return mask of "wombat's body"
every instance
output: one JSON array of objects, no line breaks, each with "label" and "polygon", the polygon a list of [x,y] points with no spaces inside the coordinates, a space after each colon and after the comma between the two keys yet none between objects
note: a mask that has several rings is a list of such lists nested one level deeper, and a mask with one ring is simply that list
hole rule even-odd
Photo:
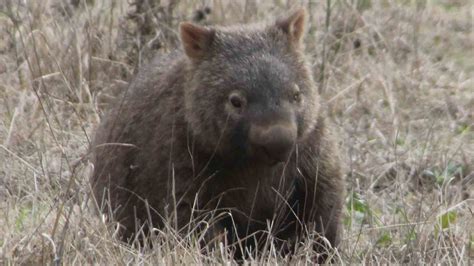
[{"label": "wombat's body", "polygon": [[158,228],[165,222],[175,221],[179,228],[185,228],[192,218],[209,219],[208,210],[216,214],[225,213],[213,227],[217,233],[227,229],[231,236],[242,238],[252,234],[258,238],[266,237],[263,232],[271,228],[272,234],[283,243],[291,243],[304,236],[302,228],[314,228],[334,245],[338,243],[340,219],[344,187],[337,152],[319,105],[319,96],[303,54],[301,41],[304,29],[305,12],[300,10],[270,26],[241,26],[230,28],[204,28],[183,22],[180,29],[184,52],[159,58],[138,73],[123,97],[104,119],[99,127],[93,144],[95,169],[91,181],[98,204],[108,203],[114,213],[114,218],[125,227],[124,237],[130,237],[144,222]]}]

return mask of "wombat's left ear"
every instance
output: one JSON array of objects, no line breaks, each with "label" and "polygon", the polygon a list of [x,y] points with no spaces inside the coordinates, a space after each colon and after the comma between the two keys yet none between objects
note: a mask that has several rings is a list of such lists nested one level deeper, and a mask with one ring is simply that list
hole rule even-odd
[{"label": "wombat's left ear", "polygon": [[307,13],[304,8],[300,8],[295,10],[285,17],[281,18],[276,21],[276,26],[280,28],[284,32],[287,34],[290,39],[290,42],[299,45],[303,38],[305,31]]},{"label": "wombat's left ear", "polygon": [[214,35],[215,33],[213,29],[208,28],[200,26],[187,22],[182,22],[180,25],[180,35],[182,44],[185,52],[188,57],[192,59],[199,59],[205,56],[209,49],[213,41]]}]

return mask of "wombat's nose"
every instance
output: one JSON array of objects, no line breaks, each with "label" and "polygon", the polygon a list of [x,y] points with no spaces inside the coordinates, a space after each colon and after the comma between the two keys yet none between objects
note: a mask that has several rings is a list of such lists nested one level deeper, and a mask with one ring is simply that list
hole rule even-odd
[{"label": "wombat's nose", "polygon": [[261,158],[264,159],[270,159],[270,161],[282,162],[287,160],[291,151],[296,140],[296,126],[288,125],[281,125],[277,125],[265,126],[251,125],[249,133],[249,139],[253,147],[260,152],[261,157],[269,157],[267,158]]}]

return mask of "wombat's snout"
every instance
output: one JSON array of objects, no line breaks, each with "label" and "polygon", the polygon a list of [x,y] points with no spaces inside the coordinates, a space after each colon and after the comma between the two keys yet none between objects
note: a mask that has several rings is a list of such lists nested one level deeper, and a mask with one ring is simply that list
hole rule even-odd
[{"label": "wombat's snout", "polygon": [[249,133],[249,139],[253,149],[258,157],[269,163],[283,162],[287,160],[293,148],[293,146],[296,141],[297,132],[296,131],[296,126],[290,123],[286,124],[280,123],[282,124],[277,124],[264,126],[258,125],[251,125]]}]

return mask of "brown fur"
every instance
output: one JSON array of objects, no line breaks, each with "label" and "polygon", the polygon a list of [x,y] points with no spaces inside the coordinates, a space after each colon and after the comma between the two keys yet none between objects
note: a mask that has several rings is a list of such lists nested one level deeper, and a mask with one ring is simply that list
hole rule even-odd
[{"label": "brown fur", "polygon": [[[115,218],[125,227],[124,238],[131,237],[144,222],[158,228],[168,221],[175,221],[178,228],[185,228],[192,216],[207,220],[206,211],[216,210],[220,213],[231,213],[217,223],[214,229],[218,233],[225,228],[234,239],[251,235],[265,238],[268,222],[273,221],[272,234],[288,247],[312,228],[326,237],[333,246],[337,246],[340,235],[340,219],[344,188],[337,151],[319,103],[319,96],[303,53],[302,39],[305,22],[305,10],[298,10],[270,25],[242,25],[225,28],[206,28],[183,22],[180,28],[184,51],[156,58],[153,63],[139,71],[123,97],[103,120],[99,127],[93,144],[95,169],[91,181],[96,199],[100,206],[110,206]],[[228,98],[237,93],[238,108]],[[292,145],[278,145],[285,141]]]}]

